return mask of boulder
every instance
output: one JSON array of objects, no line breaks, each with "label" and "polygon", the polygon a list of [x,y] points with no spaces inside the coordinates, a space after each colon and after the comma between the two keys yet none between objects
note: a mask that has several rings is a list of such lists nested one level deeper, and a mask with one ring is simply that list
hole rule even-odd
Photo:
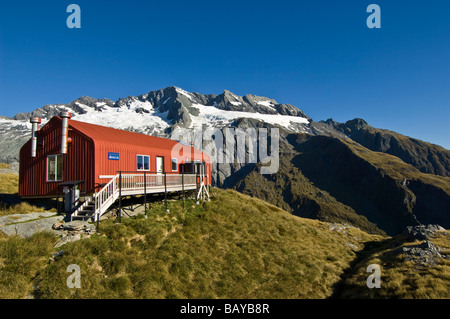
[{"label": "boulder", "polygon": [[10,224],[0,227],[0,231],[4,232],[8,236],[13,236],[15,235],[26,238],[30,237],[36,233],[44,231],[53,232],[57,232],[52,229],[52,225],[58,222],[62,219],[61,216],[55,216],[53,217],[43,218],[35,220]]},{"label": "boulder", "polygon": [[54,244],[54,248],[57,248],[70,242],[73,242],[82,239],[83,237],[80,233],[77,233],[73,234],[68,234],[64,236],[63,236]]},{"label": "boulder", "polygon": [[404,260],[409,261],[414,261],[417,265],[430,267],[435,265],[439,258],[447,258],[447,256],[441,254],[441,248],[437,247],[432,243],[428,241],[424,241],[423,243],[417,245],[405,247],[401,248],[404,255]]},{"label": "boulder", "polygon": [[408,236],[409,241],[424,240],[428,240],[433,236],[435,235],[436,231],[444,231],[445,229],[439,225],[434,224],[431,224],[427,225],[409,226],[404,230],[403,234]]}]

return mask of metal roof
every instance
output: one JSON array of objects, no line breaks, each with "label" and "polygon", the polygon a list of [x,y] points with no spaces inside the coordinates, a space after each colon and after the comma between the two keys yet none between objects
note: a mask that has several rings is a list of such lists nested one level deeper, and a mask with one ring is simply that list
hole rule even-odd
[{"label": "metal roof", "polygon": [[[140,133],[132,132],[94,124],[77,121],[71,119],[69,122],[69,127],[75,129],[81,133],[92,139],[94,143],[98,146],[105,148],[115,145],[128,149],[142,150],[144,148],[149,148],[163,150],[170,152],[180,142],[166,138],[147,135]],[[187,143],[181,143],[186,147],[190,148],[192,159],[197,160],[206,160],[208,163],[210,160],[209,156],[196,148],[192,146],[187,146]]]},{"label": "metal roof", "polygon": [[177,141],[153,136],[146,135],[141,133],[131,132],[113,128],[78,121],[70,119],[69,122],[69,127],[74,128],[92,139],[95,143],[102,142],[117,144],[121,144],[125,146],[135,145],[139,147],[146,146],[154,147],[156,148],[170,150],[177,144]]}]

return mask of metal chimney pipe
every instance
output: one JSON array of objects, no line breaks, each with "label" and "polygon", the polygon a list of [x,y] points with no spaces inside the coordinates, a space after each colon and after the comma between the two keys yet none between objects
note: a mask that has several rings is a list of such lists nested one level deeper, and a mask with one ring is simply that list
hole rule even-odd
[{"label": "metal chimney pipe", "polygon": [[37,117],[33,117],[31,118],[30,119],[30,123],[32,124],[32,128],[31,147],[31,157],[36,157],[37,143],[37,132],[39,128],[39,124],[41,123],[41,119]]},{"label": "metal chimney pipe", "polygon": [[61,144],[61,153],[63,154],[67,154],[67,149],[68,129],[68,121],[71,117],[71,113],[67,112],[61,112],[60,116],[62,119],[62,125]]}]

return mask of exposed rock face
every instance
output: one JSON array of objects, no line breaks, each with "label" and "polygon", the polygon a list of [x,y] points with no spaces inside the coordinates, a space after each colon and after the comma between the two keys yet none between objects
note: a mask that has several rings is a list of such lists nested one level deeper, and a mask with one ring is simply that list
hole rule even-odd
[{"label": "exposed rock face", "polygon": [[[366,231],[377,233],[381,230],[391,235],[400,234],[407,225],[418,225],[422,223],[437,223],[450,228],[450,197],[447,178],[435,176],[431,179],[411,166],[386,154],[376,153],[360,146],[356,148],[341,139],[324,136],[313,136],[305,134],[288,134],[280,150],[280,168],[277,174],[265,176],[259,174],[257,165],[242,168],[224,182],[224,187],[231,187],[248,194],[252,194],[281,207],[299,216],[334,222],[349,223]],[[434,179],[439,180],[436,184]]]},{"label": "exposed rock face", "polygon": [[422,240],[429,240],[431,237],[435,235],[437,231],[446,231],[444,230],[446,229],[439,225],[435,224],[429,224],[427,225],[409,226],[405,228],[403,234],[407,235],[409,240],[411,241]]},{"label": "exposed rock face", "polygon": [[361,147],[354,148],[338,139],[321,136],[310,137],[302,136],[296,138],[296,150],[302,153],[294,158],[294,162],[302,171],[304,175],[320,188],[327,191],[339,201],[351,207],[390,234],[398,234],[408,225],[416,225],[422,223],[439,223],[445,227],[450,227],[450,197],[448,191],[448,179],[440,177],[441,184],[436,184],[425,175],[404,163],[384,154],[375,153]]},{"label": "exposed rock face", "polygon": [[0,226],[0,231],[4,233],[8,236],[18,236],[27,238],[30,237],[36,233],[44,231],[52,232],[52,225],[62,220],[62,216],[55,216],[55,213],[32,213],[28,214],[18,214],[6,216],[2,218],[4,224]]},{"label": "exposed rock face", "polygon": [[75,221],[67,223],[58,223],[53,225],[52,228],[58,231],[59,238],[54,245],[54,249],[60,247],[68,243],[80,240],[85,238],[89,238],[92,234],[96,232],[96,227],[94,224],[90,224],[86,222],[80,221]]},{"label": "exposed rock face", "polygon": [[439,259],[444,258],[448,258],[448,256],[442,254],[442,248],[435,246],[432,242],[428,241],[424,241],[423,243],[413,246],[403,247],[402,252],[404,256],[404,260],[409,261],[413,261],[416,265],[422,267],[432,267],[438,263]]}]

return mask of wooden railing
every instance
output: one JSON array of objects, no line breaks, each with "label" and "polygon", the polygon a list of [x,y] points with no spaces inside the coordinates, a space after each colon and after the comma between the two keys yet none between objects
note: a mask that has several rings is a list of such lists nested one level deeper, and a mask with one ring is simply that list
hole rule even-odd
[{"label": "wooden railing", "polygon": [[96,221],[101,215],[105,213],[108,208],[113,204],[119,195],[118,188],[118,182],[120,175],[118,174],[113,178],[98,192],[93,195],[93,199],[95,203],[95,207],[94,211],[95,217]]},{"label": "wooden railing", "polygon": [[208,179],[207,175],[199,176],[201,175],[190,173],[155,173],[145,172],[141,173],[131,172],[119,172],[98,192],[93,195],[93,199],[95,202],[94,219],[96,222],[119,197],[132,191],[133,195],[140,194],[144,195],[156,192],[167,194],[168,191],[183,191],[187,188],[198,187]]}]

